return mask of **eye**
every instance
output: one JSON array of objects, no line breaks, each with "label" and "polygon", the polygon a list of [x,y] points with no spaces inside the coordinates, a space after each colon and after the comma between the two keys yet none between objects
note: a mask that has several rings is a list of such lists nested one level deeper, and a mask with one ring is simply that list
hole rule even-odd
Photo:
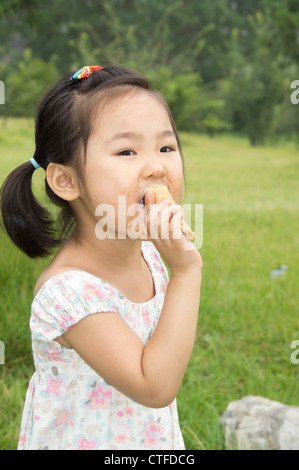
[{"label": "eye", "polygon": [[174,151],[174,148],[169,146],[164,146],[166,147],[162,147],[160,150],[160,152],[164,152],[166,153]]},{"label": "eye", "polygon": [[118,155],[122,155],[126,156],[133,155],[136,153],[132,150],[127,149],[127,150],[122,151],[117,154]]}]

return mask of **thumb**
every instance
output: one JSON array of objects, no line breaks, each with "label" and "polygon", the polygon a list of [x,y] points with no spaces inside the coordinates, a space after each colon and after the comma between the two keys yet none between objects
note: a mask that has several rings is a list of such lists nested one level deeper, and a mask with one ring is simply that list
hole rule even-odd
[{"label": "thumb", "polygon": [[155,198],[153,193],[150,189],[146,189],[145,191],[145,195],[144,199],[145,207],[146,207],[151,204],[154,204],[155,202]]}]

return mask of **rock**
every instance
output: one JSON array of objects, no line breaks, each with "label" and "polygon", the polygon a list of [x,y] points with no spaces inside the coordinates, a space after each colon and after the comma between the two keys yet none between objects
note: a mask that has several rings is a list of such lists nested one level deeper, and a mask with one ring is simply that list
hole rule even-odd
[{"label": "rock", "polygon": [[299,450],[299,406],[290,406],[259,396],[246,396],[239,400],[230,403],[220,419],[221,424],[225,430],[225,435],[226,445],[229,449],[250,450]]}]

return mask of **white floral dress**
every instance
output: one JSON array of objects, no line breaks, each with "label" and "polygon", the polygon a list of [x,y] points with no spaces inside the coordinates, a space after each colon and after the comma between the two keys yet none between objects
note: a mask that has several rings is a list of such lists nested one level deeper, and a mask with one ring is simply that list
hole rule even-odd
[{"label": "white floral dress", "polygon": [[74,350],[63,347],[55,339],[86,316],[98,312],[117,312],[145,343],[149,340],[159,319],[168,283],[168,273],[159,253],[152,242],[146,241],[142,243],[142,252],[152,274],[155,286],[155,297],[144,303],[132,302],[107,282],[84,271],[74,270],[58,274],[49,279],[41,288],[32,303],[30,323],[35,370],[27,391],[18,446],[19,450],[94,450],[103,449],[114,450],[133,449],[158,450],[185,449],[179,423],[176,404],[176,400],[169,406],[158,409],[149,408],[135,402],[115,389],[93,370]]}]

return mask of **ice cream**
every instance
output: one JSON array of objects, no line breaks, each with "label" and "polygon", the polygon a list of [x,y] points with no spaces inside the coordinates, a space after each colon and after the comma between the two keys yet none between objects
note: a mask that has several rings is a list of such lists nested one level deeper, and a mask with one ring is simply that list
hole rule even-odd
[{"label": "ice cream", "polygon": [[[155,203],[162,201],[166,199],[170,200],[171,204],[175,204],[175,202],[168,189],[165,185],[155,185],[153,186],[144,190],[150,190],[154,195],[155,199]],[[181,228],[182,232],[186,235],[189,240],[194,240],[195,238],[195,234],[194,234],[186,223],[184,219],[183,219],[181,224]]]}]

